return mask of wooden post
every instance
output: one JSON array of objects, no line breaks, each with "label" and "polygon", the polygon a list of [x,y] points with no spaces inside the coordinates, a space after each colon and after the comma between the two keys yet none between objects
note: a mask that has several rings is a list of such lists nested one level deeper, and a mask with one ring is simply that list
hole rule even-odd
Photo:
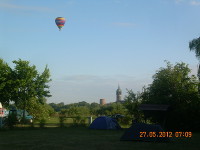
[{"label": "wooden post", "polygon": [[92,116],[88,117],[88,119],[89,120],[88,123],[91,124],[92,122]]}]

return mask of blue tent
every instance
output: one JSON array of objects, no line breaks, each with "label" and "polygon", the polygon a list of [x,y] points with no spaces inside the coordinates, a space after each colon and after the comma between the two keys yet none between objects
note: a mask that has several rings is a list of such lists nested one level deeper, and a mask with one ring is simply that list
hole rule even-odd
[{"label": "blue tent", "polygon": [[116,130],[117,129],[121,129],[120,125],[117,123],[116,119],[111,118],[111,117],[102,116],[97,118],[96,118],[89,127],[89,129],[112,129]]}]

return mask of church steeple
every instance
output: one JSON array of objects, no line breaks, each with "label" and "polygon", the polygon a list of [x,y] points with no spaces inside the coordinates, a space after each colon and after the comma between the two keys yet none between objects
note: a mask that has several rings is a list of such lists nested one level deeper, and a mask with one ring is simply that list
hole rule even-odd
[{"label": "church steeple", "polygon": [[116,91],[116,102],[120,102],[122,99],[122,91],[118,83],[118,89]]}]

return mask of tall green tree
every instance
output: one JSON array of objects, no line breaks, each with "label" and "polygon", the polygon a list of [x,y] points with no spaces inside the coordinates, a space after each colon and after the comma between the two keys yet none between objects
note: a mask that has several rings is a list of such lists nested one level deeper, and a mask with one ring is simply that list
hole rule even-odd
[{"label": "tall green tree", "polygon": [[[12,95],[12,99],[14,100],[17,107],[22,109],[25,111],[29,103],[31,103],[32,98],[35,98],[39,100],[41,104],[42,102],[43,104],[44,97],[48,97],[51,96],[49,90],[48,82],[52,80],[49,79],[50,77],[49,69],[46,67],[42,74],[39,74],[37,70],[35,65],[30,66],[29,61],[24,61],[20,59],[12,62],[15,64],[14,70],[13,68],[12,75],[14,92]],[[25,113],[23,115],[25,118]]]},{"label": "tall green tree", "polygon": [[[189,46],[190,50],[195,52],[197,59],[200,60],[200,36],[199,38],[193,39],[193,40],[189,42]],[[199,66],[197,75],[198,77],[200,83],[200,64]],[[200,95],[200,85],[198,88],[199,93]]]},{"label": "tall green tree", "polygon": [[141,119],[141,115],[142,115],[138,108],[141,102],[140,100],[140,96],[139,92],[138,94],[135,93],[131,90],[127,90],[127,96],[125,97],[125,101],[124,105],[125,107],[128,111],[128,115],[131,115],[133,120],[133,118],[139,120]]},{"label": "tall green tree", "polygon": [[41,74],[38,73],[35,81],[36,85],[36,94],[35,96],[39,99],[42,104],[44,100],[47,100],[43,98],[47,97],[51,97],[51,95],[49,89],[50,86],[47,84],[51,81],[50,76],[50,72],[47,66],[46,66],[44,70]]},{"label": "tall green tree", "polygon": [[193,39],[193,40],[189,42],[189,46],[190,50],[195,52],[197,58],[200,59],[200,36],[199,38]]},{"label": "tall green tree", "polygon": [[3,59],[0,59],[0,101],[3,105],[7,105],[8,107],[8,105],[11,100],[12,85],[12,81],[11,74],[12,70],[7,63],[4,62]]},{"label": "tall green tree", "polygon": [[[153,79],[153,83],[142,93],[143,103],[148,104],[166,104],[171,106],[167,114],[166,127],[169,129],[174,129],[196,130],[200,125],[199,117],[200,115],[200,98],[198,92],[198,85],[199,83],[195,75],[190,75],[191,69],[189,69],[187,64],[183,63],[177,63],[174,66],[168,62],[166,68],[161,68],[154,74]],[[153,122],[157,122],[161,123],[162,118],[159,112],[158,114],[153,114],[151,119]]]}]

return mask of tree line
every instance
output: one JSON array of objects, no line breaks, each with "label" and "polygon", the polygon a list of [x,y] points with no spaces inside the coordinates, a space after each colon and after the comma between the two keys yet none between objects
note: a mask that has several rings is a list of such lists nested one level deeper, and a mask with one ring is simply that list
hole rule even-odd
[{"label": "tree line", "polygon": [[[49,70],[47,66],[41,74],[37,71],[34,65],[31,66],[28,61],[19,60],[14,62],[15,66],[13,69],[0,58],[0,100],[3,105],[8,107],[10,103],[20,109],[26,110],[38,120],[45,119],[49,116],[57,113],[57,117],[72,117],[81,119],[83,117],[91,116],[95,117],[103,115],[110,116],[117,114],[119,114],[126,116],[119,121],[123,124],[130,124],[133,119],[136,119],[143,122],[145,117],[143,111],[139,110],[139,106],[142,104],[163,104],[171,106],[167,112],[166,121],[166,129],[189,130],[199,130],[200,123],[199,119],[200,113],[200,95],[198,90],[199,82],[195,75],[190,75],[191,71],[187,64],[181,62],[174,65],[167,61],[166,62],[166,67],[160,68],[153,76],[153,82],[147,87],[145,87],[141,93],[136,93],[131,90],[127,90],[124,103],[112,103],[102,106],[97,103],[92,103],[90,104],[84,101],[77,103],[64,105],[63,102],[57,104],[53,103],[47,104],[45,97],[49,97],[50,95],[48,83],[51,81]],[[164,116],[159,112],[153,111],[149,111],[147,120],[151,123],[157,123],[161,124]]]},{"label": "tree line", "polygon": [[[90,104],[84,101],[77,103],[65,105],[63,102],[58,104],[52,103],[48,104],[56,111],[63,115],[68,116],[77,116],[81,117],[86,116],[100,116],[102,115],[111,116],[115,114],[120,114],[125,116],[120,122],[126,124],[130,124],[133,119],[137,119],[139,121],[143,121],[147,119],[149,123],[155,123],[162,124],[164,118],[166,121],[165,128],[169,130],[181,130],[194,131],[199,130],[200,122],[199,118],[200,116],[200,95],[198,89],[199,85],[199,81],[195,75],[190,75],[191,71],[187,64],[181,62],[174,65],[167,61],[166,62],[166,67],[160,68],[153,76],[153,82],[149,86],[145,87],[141,93],[136,93],[131,90],[127,90],[124,103],[113,103],[101,106],[97,103],[92,103]],[[142,104],[150,104],[165,105],[169,105],[169,108],[165,115],[162,111],[148,111],[148,115],[145,116],[143,111],[138,108]]]},{"label": "tree line", "polygon": [[[167,61],[166,62],[166,67],[159,68],[152,77],[153,81],[151,84],[144,88],[141,93],[136,93],[131,90],[127,90],[124,103],[114,103],[102,106],[96,103],[92,103],[90,104],[84,101],[77,103],[65,105],[62,103],[57,104],[53,103],[47,104],[46,97],[51,97],[48,84],[51,80],[49,70],[46,66],[42,73],[37,72],[35,65],[30,65],[30,62],[19,59],[14,61],[14,68],[12,68],[0,58],[0,101],[3,105],[8,107],[11,102],[18,108],[26,110],[36,118],[45,118],[47,116],[56,112],[61,116],[68,117],[66,116],[75,117],[82,117],[90,115],[95,116],[121,114],[125,116],[122,122],[127,123],[134,119],[141,121],[147,120],[151,123],[157,123],[161,124],[163,119],[163,113],[155,111],[149,111],[147,116],[138,108],[142,104],[162,104],[170,106],[166,114],[166,124],[165,128],[169,130],[181,130],[194,131],[199,130],[200,122],[199,118],[200,116],[200,82],[196,77],[200,78],[200,68],[197,77],[195,75],[191,75],[191,69],[183,62],[174,64],[174,65]],[[200,59],[200,38],[192,40],[189,44],[190,50],[195,52],[198,59]]]}]

